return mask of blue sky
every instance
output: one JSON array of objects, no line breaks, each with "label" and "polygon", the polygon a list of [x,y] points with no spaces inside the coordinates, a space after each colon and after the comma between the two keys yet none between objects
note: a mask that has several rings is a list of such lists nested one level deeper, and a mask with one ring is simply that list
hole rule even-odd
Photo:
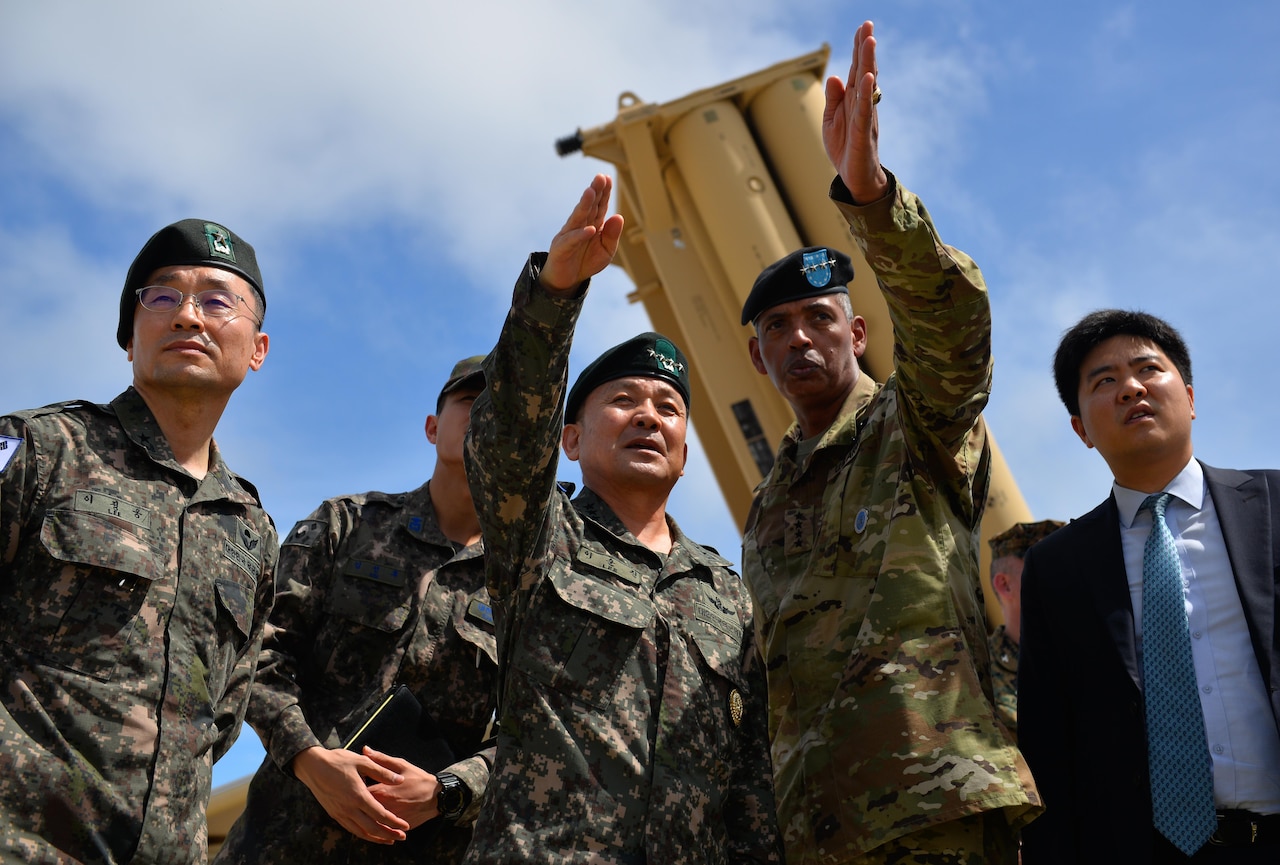
[{"label": "blue sky", "polygon": [[[554,155],[556,138],[613,120],[623,90],[660,103],[831,44],[830,74],[846,74],[853,31],[863,18],[875,19],[880,46],[882,158],[927,203],[944,240],[970,253],[984,269],[993,304],[996,377],[987,417],[1035,519],[1078,516],[1106,495],[1111,478],[1101,460],[1076,440],[1052,388],[1048,361],[1060,332],[1088,310],[1107,306],[1143,307],[1182,328],[1195,358],[1197,455],[1212,463],[1242,467],[1277,466],[1272,433],[1280,424],[1275,263],[1280,247],[1280,11],[1271,2],[1013,4],[1005,2],[758,0],[608,4],[577,2],[225,2],[217,4],[0,0],[0,412],[74,398],[108,401],[130,382],[130,370],[114,339],[117,300],[127,265],[151,232],[182,217],[224,222],[256,247],[266,284],[271,355],[233,398],[216,436],[232,467],[256,483],[282,534],[327,496],[370,489],[411,490],[429,476],[434,454],[421,429],[450,365],[493,344],[524,256],[545,246],[601,162]],[[650,327],[624,273],[614,268],[595,281],[573,353],[573,373],[605,348]],[[697,444],[671,509],[689,535],[735,555],[738,533]],[[215,772],[216,785],[253,771],[263,752],[248,729]]]}]

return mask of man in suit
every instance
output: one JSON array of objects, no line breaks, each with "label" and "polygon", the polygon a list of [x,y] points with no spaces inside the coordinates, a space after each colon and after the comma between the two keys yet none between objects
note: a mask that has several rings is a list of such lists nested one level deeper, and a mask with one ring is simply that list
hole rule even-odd
[{"label": "man in suit", "polygon": [[[1134,863],[1194,862],[1280,862],[1280,656],[1275,623],[1280,556],[1280,472],[1220,470],[1193,459],[1191,429],[1195,408],[1189,353],[1180,335],[1167,323],[1146,313],[1108,310],[1092,313],[1066,332],[1054,358],[1055,381],[1077,436],[1104,457],[1115,478],[1108,500],[1035,546],[1026,558],[1023,580],[1019,702],[1020,742],[1046,803],[1046,813],[1023,832],[1026,865],[1094,860]],[[1157,606],[1164,585],[1174,597],[1163,609]],[[1183,690],[1187,698],[1180,716],[1173,706]],[[1182,689],[1172,670],[1183,657]],[[1165,768],[1184,759],[1169,780]]]}]

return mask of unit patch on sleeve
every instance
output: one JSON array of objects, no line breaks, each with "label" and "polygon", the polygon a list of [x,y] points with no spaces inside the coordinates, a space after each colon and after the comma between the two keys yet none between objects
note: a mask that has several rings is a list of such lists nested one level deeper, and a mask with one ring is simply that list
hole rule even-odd
[{"label": "unit patch on sleeve", "polygon": [[23,443],[23,439],[10,436],[0,436],[0,474],[2,474],[11,460],[16,454]]}]

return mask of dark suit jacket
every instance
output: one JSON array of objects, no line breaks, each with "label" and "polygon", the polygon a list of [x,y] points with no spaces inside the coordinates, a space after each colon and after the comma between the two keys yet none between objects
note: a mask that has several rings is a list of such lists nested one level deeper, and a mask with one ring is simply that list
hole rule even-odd
[{"label": "dark suit jacket", "polygon": [[[1044,863],[1119,862],[1140,864],[1149,862],[1153,826],[1147,763],[1145,722],[1132,609],[1124,566],[1117,506],[1113,497],[1034,546],[1026,557],[1022,585],[1022,633],[1019,672],[1019,740],[1046,805],[1046,812],[1023,831],[1025,865]],[[1207,485],[1218,515],[1255,654],[1270,697],[1273,720],[1280,730],[1280,651],[1276,623],[1280,578],[1280,472],[1204,468]]]}]

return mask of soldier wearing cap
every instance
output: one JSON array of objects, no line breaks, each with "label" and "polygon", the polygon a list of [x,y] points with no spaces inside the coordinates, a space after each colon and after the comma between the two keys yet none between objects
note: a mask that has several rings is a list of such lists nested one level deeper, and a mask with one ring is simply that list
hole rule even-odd
[{"label": "soldier wearing cap", "polygon": [[[484,386],[483,356],[457,362],[425,423],[426,438],[437,448],[431,480],[410,493],[373,492],[331,498],[295,526],[282,544],[276,600],[247,716],[268,752],[250,784],[246,806],[215,861],[219,863],[292,863],[302,861],[357,861],[374,863],[461,862],[494,758],[486,730],[494,712],[492,684],[497,662],[493,619],[484,585],[484,551],[463,461],[463,442],[473,402]],[[421,766],[382,752],[345,750],[343,746],[388,691],[400,683],[408,687],[448,743],[454,757],[443,765]]]},{"label": "soldier wearing cap", "polygon": [[782,440],[772,472],[759,484],[743,538],[743,575],[755,602],[757,628],[768,676],[771,739],[779,815],[789,865],[853,863],[1002,863],[1016,861],[1015,828],[1040,810],[1028,767],[995,715],[987,675],[987,633],[978,580],[978,532],[988,487],[990,448],[980,415],[991,384],[990,309],[980,270],[964,253],[942,244],[923,204],[880,166],[877,149],[875,41],[868,21],[858,30],[848,88],[837,77],[827,80],[823,138],[837,173],[829,191],[876,275],[892,319],[895,367],[884,383],[875,382],[858,367],[868,339],[865,320],[853,313],[846,287],[853,270],[845,255],[819,246],[798,250],[763,271],[744,304],[742,323],[755,326],[748,344],[752,362],[791,404],[797,421]]},{"label": "soldier wearing cap", "polygon": [[[703,863],[780,862],[766,734],[764,680],[755,657],[750,600],[726,559],[686,537],[666,510],[668,495],[685,468],[690,372],[683,352],[661,334],[643,333],[605,352],[584,369],[565,400],[570,344],[590,277],[604,269],[617,249],[623,219],[607,215],[611,179],[598,174],[547,252],[532,255],[522,273],[499,341],[485,362],[488,388],[476,402],[467,447],[469,472],[487,546],[487,582],[498,616],[500,722],[495,767],[466,861],[486,865],[505,863]],[[584,488],[576,498],[556,484],[557,447],[580,465]]]},{"label": "soldier wearing cap", "polygon": [[278,537],[253,485],[230,471],[212,436],[233,391],[266,359],[269,339],[261,330],[266,297],[253,248],[223,225],[189,218],[163,228],[147,241],[128,271],[121,295],[118,341],[132,365],[133,384],[107,405],[76,400],[0,417],[0,677],[0,861],[178,863],[206,861],[206,819],[212,766],[238,735],[271,599]]},{"label": "soldier wearing cap", "polygon": [[990,573],[992,587],[1002,611],[1004,622],[993,630],[988,642],[993,693],[997,715],[1016,739],[1017,733],[1017,697],[1016,682],[1019,653],[1021,606],[1021,579],[1024,558],[1030,547],[1064,524],[1054,519],[1035,522],[1017,523],[989,540],[991,555]]}]

